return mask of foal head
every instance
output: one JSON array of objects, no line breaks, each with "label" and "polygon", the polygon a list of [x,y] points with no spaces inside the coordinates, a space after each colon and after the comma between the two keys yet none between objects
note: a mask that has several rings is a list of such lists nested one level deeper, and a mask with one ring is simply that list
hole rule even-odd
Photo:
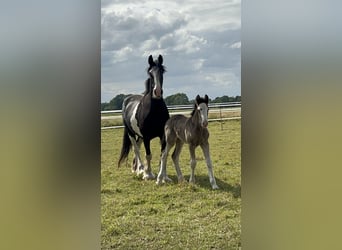
[{"label": "foal head", "polygon": [[199,112],[199,117],[200,117],[199,121],[201,126],[205,128],[208,126],[208,97],[206,94],[204,98],[203,98],[198,95],[197,94],[195,101],[195,110],[194,108],[193,115],[195,112]]},{"label": "foal head", "polygon": [[163,84],[163,73],[166,71],[164,66],[162,65],[163,61],[163,56],[159,55],[157,60],[154,61],[152,55],[150,55],[148,59],[149,66],[148,70],[147,70],[150,77],[150,89],[152,92],[152,98],[158,99],[162,98],[163,92],[163,88],[162,90]]}]

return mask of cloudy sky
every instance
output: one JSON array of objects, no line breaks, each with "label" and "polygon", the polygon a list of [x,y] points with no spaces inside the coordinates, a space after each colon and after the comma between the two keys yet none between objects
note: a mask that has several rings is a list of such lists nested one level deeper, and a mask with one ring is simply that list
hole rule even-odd
[{"label": "cloudy sky", "polygon": [[213,99],[218,96],[226,95],[230,96],[241,95],[241,38],[240,34],[241,28],[241,0],[189,0],[185,1],[177,0],[168,1],[146,0],[101,0],[101,98],[102,102],[108,102],[118,94],[139,93],[144,92],[144,82],[147,78],[146,69],[148,65],[148,57],[151,53],[155,58],[160,54],[164,57],[164,61],[167,71],[164,75],[164,97],[181,92],[186,93],[189,99],[194,99],[197,94],[203,95],[207,94]]}]

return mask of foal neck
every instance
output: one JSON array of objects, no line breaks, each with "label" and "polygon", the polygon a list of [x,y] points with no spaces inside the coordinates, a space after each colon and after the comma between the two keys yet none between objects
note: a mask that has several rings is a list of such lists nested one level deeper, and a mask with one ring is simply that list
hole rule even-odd
[{"label": "foal neck", "polygon": [[200,119],[201,119],[200,115],[200,111],[198,109],[197,111],[197,106],[193,111],[190,118],[191,121],[194,125],[196,127],[202,128],[201,124],[200,123]]}]

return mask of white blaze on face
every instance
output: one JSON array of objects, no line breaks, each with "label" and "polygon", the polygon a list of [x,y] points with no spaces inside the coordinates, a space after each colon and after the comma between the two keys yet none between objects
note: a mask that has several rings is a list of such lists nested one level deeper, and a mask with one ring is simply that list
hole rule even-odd
[{"label": "white blaze on face", "polygon": [[197,108],[200,112],[201,119],[201,123],[202,127],[207,127],[208,123],[208,108],[206,104],[204,103],[200,103]]},{"label": "white blaze on face", "polygon": [[153,98],[161,98],[162,95],[161,90],[161,86],[160,79],[157,77],[158,75],[157,69],[153,69],[149,72],[152,74],[154,83],[154,87],[152,93]]}]

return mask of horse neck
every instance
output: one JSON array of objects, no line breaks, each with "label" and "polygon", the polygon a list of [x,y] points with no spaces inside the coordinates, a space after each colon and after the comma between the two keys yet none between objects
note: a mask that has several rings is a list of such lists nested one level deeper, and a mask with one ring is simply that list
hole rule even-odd
[{"label": "horse neck", "polygon": [[193,112],[190,118],[191,123],[197,128],[202,128],[202,126],[200,124],[200,113],[197,109],[197,107],[196,107]]},{"label": "horse neck", "polygon": [[152,93],[151,86],[151,81],[150,83],[151,79],[149,77],[145,82],[145,92],[142,94],[147,95]]}]

